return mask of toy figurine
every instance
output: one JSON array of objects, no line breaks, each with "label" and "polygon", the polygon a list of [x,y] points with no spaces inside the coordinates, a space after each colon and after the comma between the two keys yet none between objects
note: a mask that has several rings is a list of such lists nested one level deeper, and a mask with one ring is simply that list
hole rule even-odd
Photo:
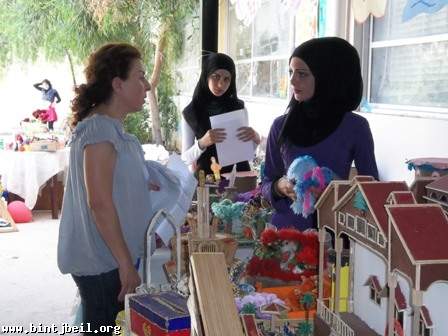
[{"label": "toy figurine", "polygon": [[211,158],[211,162],[212,162],[210,167],[214,175],[215,181],[218,182],[221,180],[220,174],[221,166],[216,162],[216,158],[212,156]]}]

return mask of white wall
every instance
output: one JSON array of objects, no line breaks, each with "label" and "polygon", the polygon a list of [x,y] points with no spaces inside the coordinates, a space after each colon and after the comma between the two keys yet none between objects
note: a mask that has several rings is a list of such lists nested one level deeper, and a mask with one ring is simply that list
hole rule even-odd
[{"label": "white wall", "polygon": [[[376,158],[381,180],[388,181],[405,181],[409,184],[414,180],[414,171],[408,171],[406,160],[421,157],[448,157],[448,120],[433,119],[370,113],[361,113],[369,122],[374,140]],[[262,136],[267,136],[273,120],[278,116],[284,113],[288,101],[276,100],[262,102],[246,101],[246,105],[249,113],[249,122]]]},{"label": "white wall", "polygon": [[423,295],[423,304],[427,307],[431,317],[434,327],[434,331],[433,336],[444,336],[448,335],[448,330],[447,307],[446,299],[448,298],[448,282],[437,282],[433,283]]},{"label": "white wall", "polygon": [[370,291],[369,286],[364,286],[365,282],[372,275],[376,275],[381,286],[384,286],[386,282],[386,275],[387,269],[385,261],[375,254],[355,241],[353,241],[354,268],[353,275],[354,273],[353,286],[354,313],[368,325],[368,326],[381,335],[383,335],[385,330],[387,314],[387,298],[381,298],[381,304],[379,305],[370,300]]},{"label": "white wall", "polygon": [[[41,81],[46,78],[50,80],[54,88],[58,90],[61,98],[61,103],[57,104],[58,122],[55,123],[55,127],[61,126],[69,111],[70,102],[73,96],[72,83],[70,68],[68,62],[56,63],[49,63],[41,60],[34,64],[22,64],[16,63],[10,65],[3,77],[0,78],[0,99],[1,103],[0,118],[0,133],[8,133],[12,132],[19,127],[20,121],[27,117],[31,117],[31,113],[36,109],[42,107],[41,93],[33,87],[33,84]],[[81,72],[78,68],[77,75],[77,81],[83,81],[83,77]]]},{"label": "white wall", "polygon": [[407,307],[404,313],[404,325],[403,327],[405,336],[406,335],[411,335],[412,325],[412,321],[411,294],[411,289],[410,284],[408,279],[403,276],[399,273],[395,273],[397,274],[397,280],[404,297],[405,297]]},{"label": "white wall", "polygon": [[443,120],[376,114],[362,113],[369,121],[374,139],[376,157],[381,179],[386,181],[395,180],[404,180],[409,183],[414,179],[414,171],[407,170],[406,160],[421,157],[448,157],[448,120]]}]

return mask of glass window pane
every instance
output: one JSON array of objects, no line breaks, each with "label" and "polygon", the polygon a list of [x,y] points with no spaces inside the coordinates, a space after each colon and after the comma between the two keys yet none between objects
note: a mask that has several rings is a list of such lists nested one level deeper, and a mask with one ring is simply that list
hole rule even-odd
[{"label": "glass window pane", "polygon": [[246,59],[251,57],[252,39],[252,25],[245,26],[242,21],[238,20],[235,10],[235,6],[231,6],[229,12],[229,52],[230,56],[236,60],[241,59]]},{"label": "glass window pane", "polygon": [[269,56],[289,54],[289,35],[290,28],[289,13],[286,6],[282,5],[279,1],[263,1],[262,5],[258,10],[254,22],[254,56]]},{"label": "glass window pane", "polygon": [[380,103],[398,105],[408,105],[437,107],[448,108],[448,56],[448,42],[444,41],[414,45],[385,48],[373,48],[372,59],[371,101],[374,103]]},{"label": "glass window pane", "polygon": [[200,66],[192,68],[184,68],[180,70],[176,71],[176,88],[180,94],[188,95],[192,95],[200,75]]},{"label": "glass window pane", "polygon": [[272,60],[270,61],[262,61],[254,63],[253,76],[253,96],[268,97],[285,98],[287,96],[288,70],[287,60]]},{"label": "glass window pane", "polygon": [[406,38],[419,37],[438,34],[448,33],[448,5],[436,12],[431,14],[427,13],[422,13],[405,22],[402,21],[402,17],[404,9],[409,0],[389,0],[387,6],[386,13],[383,17],[374,19],[374,28],[373,41],[380,41]]},{"label": "glass window pane", "polygon": [[236,64],[236,80],[237,92],[239,96],[245,96],[250,95],[250,87],[251,83],[250,79],[251,79],[250,73],[251,69],[251,64],[249,63],[243,63],[241,64]]},{"label": "glass window pane", "polygon": [[201,51],[199,47],[197,47],[201,45],[200,22],[199,11],[199,5],[196,9],[193,15],[184,20],[183,26],[182,37],[182,46],[181,57],[177,63],[177,67],[193,67],[200,66],[200,61]]}]

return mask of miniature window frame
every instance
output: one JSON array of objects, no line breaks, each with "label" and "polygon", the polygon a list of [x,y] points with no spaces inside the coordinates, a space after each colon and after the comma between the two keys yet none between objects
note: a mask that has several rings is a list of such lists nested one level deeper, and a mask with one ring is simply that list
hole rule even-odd
[{"label": "miniature window frame", "polygon": [[369,297],[371,301],[378,305],[381,305],[381,298],[379,294],[375,288],[372,282],[369,287]]},{"label": "miniature window frame", "polygon": [[386,241],[385,237],[382,233],[378,231],[377,240],[378,245],[384,248],[386,245]]},{"label": "miniature window frame", "polygon": [[341,225],[345,225],[346,217],[346,215],[344,213],[340,212],[338,212],[338,223]]},{"label": "miniature window frame", "polygon": [[357,216],[356,217],[356,232],[361,235],[364,236],[366,236],[367,232],[367,222],[364,218]]},{"label": "miniature window frame", "polygon": [[418,336],[432,336],[433,334],[433,328],[428,327],[425,322],[423,318],[422,313],[420,313],[419,325],[418,330]]},{"label": "miniature window frame", "polygon": [[377,243],[377,228],[373,225],[367,222],[366,223],[366,238],[375,243]]},{"label": "miniature window frame", "polygon": [[394,309],[394,319],[398,321],[401,325],[404,325],[404,313],[405,309],[399,310],[397,305],[395,302]]},{"label": "miniature window frame", "polygon": [[350,214],[346,214],[346,223],[347,228],[351,230],[356,231],[355,221],[355,217],[354,216]]}]

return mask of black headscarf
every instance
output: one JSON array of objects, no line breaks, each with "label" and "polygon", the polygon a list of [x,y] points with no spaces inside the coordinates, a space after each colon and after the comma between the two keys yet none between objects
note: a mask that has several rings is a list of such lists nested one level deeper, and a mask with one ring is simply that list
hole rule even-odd
[{"label": "black headscarf", "polygon": [[[199,80],[194,91],[192,101],[183,111],[183,116],[185,120],[194,132],[196,139],[202,138],[207,131],[211,129],[210,116],[224,113],[244,108],[244,102],[237,97],[236,84],[235,75],[236,75],[234,62],[229,56],[221,53],[211,53],[206,55],[202,65],[202,69]],[[215,96],[210,90],[208,86],[208,79],[210,75],[218,69],[228,70],[231,75],[231,81],[228,90],[220,97]],[[212,145],[207,148],[197,161],[197,165],[207,173],[211,173],[210,166],[211,162],[210,159],[213,156],[217,157],[216,146]],[[237,165],[237,171],[251,170],[248,162],[244,162]],[[222,172],[229,172],[232,167],[223,167]]]},{"label": "black headscarf", "polygon": [[307,101],[299,102],[293,96],[288,106],[288,114],[285,120],[279,139],[280,143],[290,142],[295,145],[305,147],[311,146],[320,142],[330,135],[340,124],[346,112],[356,109],[362,99],[363,84],[361,72],[359,55],[355,48],[345,40],[337,37],[326,37],[308,40],[295,49],[290,58],[297,57],[306,63],[315,78],[315,88],[313,97]]}]

